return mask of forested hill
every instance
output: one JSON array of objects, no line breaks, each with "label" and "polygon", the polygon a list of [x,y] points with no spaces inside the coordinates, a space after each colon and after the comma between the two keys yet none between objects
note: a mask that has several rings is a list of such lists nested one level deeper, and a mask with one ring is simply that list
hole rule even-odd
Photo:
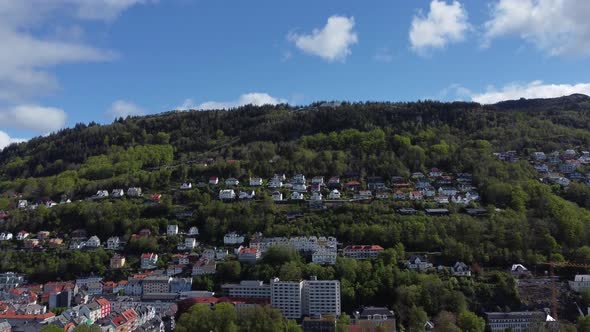
[{"label": "forested hill", "polygon": [[48,136],[35,138],[26,143],[9,146],[0,153],[0,173],[5,180],[31,176],[40,177],[55,175],[67,170],[78,169],[89,157],[107,154],[116,147],[128,148],[134,146],[171,144],[175,160],[185,161],[202,158],[247,159],[256,149],[252,146],[268,142],[276,143],[279,150],[265,152],[279,155],[294,150],[294,144],[304,136],[335,133],[350,129],[367,132],[380,128],[390,139],[394,133],[410,137],[413,145],[428,147],[444,141],[452,151],[471,140],[480,139],[489,141],[495,149],[515,150],[528,149],[556,149],[563,144],[575,146],[588,145],[588,134],[575,130],[590,128],[589,98],[581,94],[562,98],[510,101],[484,107],[476,103],[444,103],[427,101],[414,103],[343,103],[337,107],[326,107],[319,103],[296,109],[286,105],[256,107],[248,106],[229,111],[206,111],[174,112],[116,120],[112,125],[81,124]]}]

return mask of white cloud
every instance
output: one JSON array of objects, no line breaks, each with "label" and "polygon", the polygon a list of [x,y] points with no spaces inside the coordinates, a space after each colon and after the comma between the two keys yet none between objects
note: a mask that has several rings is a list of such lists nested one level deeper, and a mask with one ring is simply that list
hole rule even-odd
[{"label": "white cloud", "polygon": [[145,115],[145,110],[139,106],[131,102],[123,100],[118,100],[113,102],[110,107],[107,111],[107,115],[115,119],[120,117],[125,118],[128,116]]},{"label": "white cloud", "polygon": [[178,110],[187,110],[191,109],[200,110],[229,109],[251,104],[256,106],[269,105],[274,105],[283,103],[287,103],[287,100],[273,97],[266,93],[259,93],[255,92],[253,93],[242,94],[236,101],[210,101],[199,104],[195,104],[192,99],[186,99],[183,104],[177,107]]},{"label": "white cloud", "polygon": [[485,35],[484,46],[488,46],[492,39],[500,37],[513,35],[519,37],[551,55],[558,56],[566,55],[581,56],[590,56],[590,12],[590,1],[586,0],[499,0],[492,8],[492,18],[485,25]]},{"label": "white cloud", "polygon": [[12,138],[6,133],[2,131],[0,131],[0,151],[6,147],[13,143],[18,143],[26,141],[27,140],[23,139]]},{"label": "white cloud", "polygon": [[467,12],[461,4],[461,3],[455,0],[448,5],[445,1],[433,0],[430,4],[430,10],[426,17],[421,13],[414,15],[409,33],[409,39],[413,50],[418,53],[423,53],[431,49],[439,49],[445,47],[447,44],[464,40],[466,34],[470,28]]},{"label": "white cloud", "polygon": [[344,61],[347,56],[351,54],[351,46],[358,42],[358,36],[354,29],[355,22],[353,17],[335,16],[328,17],[326,25],[321,29],[315,29],[309,34],[305,34],[289,33],[288,40],[292,42],[300,49],[304,52],[312,55],[316,55],[328,61]]},{"label": "white cloud", "polygon": [[65,126],[67,115],[62,109],[51,107],[46,107],[37,105],[28,104],[24,105],[19,105],[0,112],[0,122],[2,126],[41,132],[51,132],[61,129]]},{"label": "white cloud", "polygon": [[513,83],[509,84],[498,90],[493,87],[488,88],[486,92],[480,93],[472,94],[471,99],[476,102],[484,104],[492,104],[500,101],[509,100],[513,100],[523,98],[531,99],[532,98],[551,98],[564,96],[578,93],[590,95],[590,83],[564,84],[545,84],[541,81],[533,81],[526,84]]}]

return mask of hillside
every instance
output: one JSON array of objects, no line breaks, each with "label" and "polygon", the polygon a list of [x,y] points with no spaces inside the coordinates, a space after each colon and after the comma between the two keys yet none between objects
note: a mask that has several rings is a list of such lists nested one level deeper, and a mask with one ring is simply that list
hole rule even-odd
[{"label": "hillside", "polygon": [[[260,232],[266,236],[335,236],[341,245],[370,244],[385,247],[388,253],[375,262],[340,259],[335,267],[309,264],[309,257],[284,258],[252,266],[242,265],[237,273],[222,272],[213,279],[199,279],[200,286],[218,289],[222,282],[258,278],[264,281],[279,274],[286,279],[314,275],[343,280],[343,308],[350,312],[362,304],[394,306],[406,321],[412,307],[424,307],[430,317],[460,305],[478,313],[505,307],[532,309],[521,303],[512,278],[505,273],[511,264],[522,263],[542,273],[542,261],[564,260],[590,264],[590,190],[586,183],[590,157],[581,152],[590,150],[590,107],[587,96],[576,95],[557,99],[504,102],[484,107],[475,103],[443,103],[427,101],[414,103],[343,103],[336,107],[325,107],[318,103],[296,109],[286,105],[257,107],[247,106],[229,111],[189,111],[120,119],[109,125],[84,124],[4,149],[0,154],[0,219],[0,231],[16,233],[24,229],[33,234],[45,230],[69,242],[76,228],[103,239],[118,235],[128,244],[123,251],[137,265],[137,256],[143,252],[161,252],[161,267],[170,262],[181,238],[158,236],[145,239],[132,236],[145,228],[153,234],[165,234],[169,225],[178,225],[181,230],[198,227],[201,246],[222,246],[225,233],[236,232],[250,238]],[[61,256],[45,251],[38,255],[14,250],[0,260],[0,270],[15,270],[29,274],[34,281],[67,278],[93,272],[116,278],[122,276],[105,268],[111,254],[102,252],[82,261],[76,252]],[[479,272],[476,281],[450,281],[448,275],[410,273],[401,268],[410,254],[427,253],[435,265],[451,266],[461,260]],[[132,187],[142,187],[142,197],[97,197],[98,192]],[[254,193],[253,197],[220,199],[220,190]],[[301,200],[293,198],[298,173],[304,176]],[[270,187],[274,174],[285,174],[284,187]],[[0,244],[6,249],[16,249],[22,246],[14,241]],[[322,176],[322,185],[309,181]],[[421,292],[419,296],[406,296],[412,292]],[[261,185],[250,181],[259,177]]]}]

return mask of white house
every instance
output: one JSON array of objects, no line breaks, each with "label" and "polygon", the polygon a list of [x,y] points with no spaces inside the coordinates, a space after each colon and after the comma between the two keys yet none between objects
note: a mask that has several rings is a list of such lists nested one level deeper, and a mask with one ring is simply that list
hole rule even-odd
[{"label": "white house", "polygon": [[189,229],[188,235],[192,236],[197,235],[199,235],[199,231],[198,227],[194,226]]},{"label": "white house", "polygon": [[180,189],[181,190],[187,190],[192,189],[192,183],[190,182],[185,182],[181,184]]},{"label": "white house", "polygon": [[225,190],[220,190],[219,195],[219,199],[222,200],[232,200],[236,198],[236,194],[234,190],[230,189],[223,189]]},{"label": "white house", "polygon": [[178,225],[168,225],[167,228],[167,235],[169,236],[173,236],[178,234],[179,230],[179,229]]},{"label": "white house", "polygon": [[195,238],[186,238],[184,242],[184,247],[187,249],[191,249],[191,250],[195,248],[197,243]]},{"label": "white house", "polygon": [[418,256],[412,256],[406,263],[406,267],[411,270],[417,270],[421,271],[426,270],[433,267],[433,264]]},{"label": "white house", "polygon": [[261,186],[263,185],[263,181],[262,178],[256,177],[249,179],[249,185],[252,186]]},{"label": "white house", "polygon": [[20,209],[24,209],[27,208],[28,204],[28,201],[26,200],[19,200],[18,204],[18,208]]},{"label": "white house", "polygon": [[141,257],[141,268],[144,269],[148,269],[155,268],[158,260],[158,255],[153,253],[143,253]]},{"label": "white house", "polygon": [[113,191],[112,189],[111,196],[114,198],[120,198],[124,197],[125,194],[123,189],[114,189]]},{"label": "white house", "polygon": [[277,179],[274,179],[269,182],[268,187],[273,189],[278,188],[279,188],[283,187],[283,183],[282,181]]},{"label": "white house", "polygon": [[292,182],[295,183],[304,184],[306,183],[306,179],[304,175],[302,174],[296,174],[293,178]]},{"label": "white house", "polygon": [[575,275],[574,281],[569,281],[569,285],[571,289],[577,292],[580,292],[585,289],[590,288],[590,275]]},{"label": "white house", "polygon": [[135,198],[137,197],[141,197],[142,195],[142,189],[138,187],[130,187],[132,188],[128,188],[127,192],[127,196]]},{"label": "white house", "polygon": [[324,177],[322,176],[316,176],[312,178],[312,184],[317,184],[321,186],[325,185],[324,184]]},{"label": "white house", "polygon": [[307,190],[307,186],[303,183],[295,183],[292,185],[292,189],[293,191],[302,192],[306,192]]},{"label": "white house", "polygon": [[101,243],[100,239],[96,236],[91,236],[86,242],[85,246],[91,248],[96,248],[100,247]]},{"label": "white house", "polygon": [[216,270],[216,264],[214,260],[202,259],[195,263],[192,270],[192,275],[195,276],[208,275],[215,274]]},{"label": "white house", "polygon": [[11,240],[13,238],[13,234],[9,232],[3,233],[5,232],[1,233],[0,234],[0,241],[4,241]]},{"label": "white house", "polygon": [[471,272],[469,268],[465,263],[461,262],[456,262],[454,266],[451,269],[451,273],[455,276],[464,276],[469,277],[471,276]]},{"label": "white house", "polygon": [[281,192],[277,191],[276,191],[272,193],[272,197],[274,201],[282,201],[283,199],[283,194]]},{"label": "white house", "polygon": [[253,199],[255,196],[255,192],[253,191],[240,191],[239,194],[239,199]]},{"label": "white house", "polygon": [[226,178],[225,184],[228,186],[235,186],[239,185],[239,180],[235,178],[228,178],[227,180]]},{"label": "white house", "polygon": [[243,235],[238,235],[238,234],[234,232],[230,232],[232,233],[225,234],[224,239],[224,244],[227,245],[232,245],[241,244],[243,243],[245,239]]},{"label": "white house", "polygon": [[109,197],[109,194],[107,190],[101,190],[97,191],[97,192],[95,196],[97,198],[105,198]]},{"label": "white house", "polygon": [[119,249],[120,244],[120,240],[119,237],[114,236],[116,237],[111,237],[107,239],[107,249],[110,250],[115,250]]},{"label": "white house", "polygon": [[295,191],[291,193],[290,198],[292,200],[302,200],[304,199],[304,195],[305,194]]},{"label": "white house", "polygon": [[336,189],[332,190],[329,194],[329,199],[340,199],[341,197],[341,192]]},{"label": "white house", "polygon": [[311,200],[317,201],[321,201],[323,197],[321,193],[319,192],[314,192],[311,197]]},{"label": "white house", "polygon": [[17,233],[16,239],[18,240],[22,240],[26,239],[29,235],[30,234],[26,231],[21,231]]}]

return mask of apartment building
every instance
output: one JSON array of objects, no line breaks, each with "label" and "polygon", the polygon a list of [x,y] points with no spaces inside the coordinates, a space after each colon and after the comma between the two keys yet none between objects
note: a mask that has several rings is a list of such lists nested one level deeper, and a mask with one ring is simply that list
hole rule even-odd
[{"label": "apartment building", "polygon": [[225,284],[221,286],[225,294],[231,298],[271,298],[271,288],[270,284],[266,284],[262,281],[256,280],[244,280],[237,284]]}]

